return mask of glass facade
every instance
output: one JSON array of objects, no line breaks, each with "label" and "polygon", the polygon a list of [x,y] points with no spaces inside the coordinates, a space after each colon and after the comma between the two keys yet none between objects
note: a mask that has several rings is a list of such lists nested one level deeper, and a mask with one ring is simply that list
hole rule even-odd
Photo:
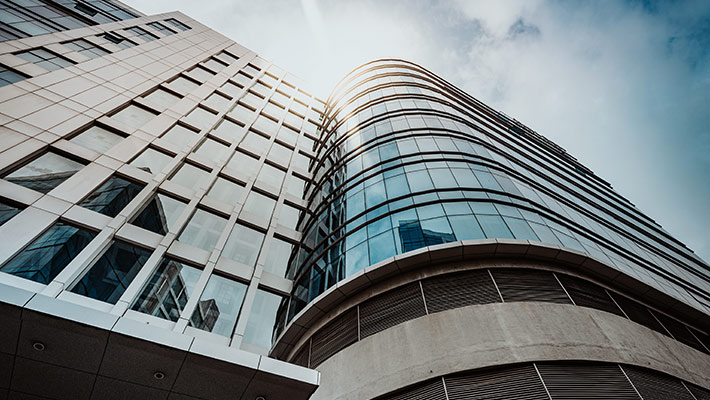
[{"label": "glass facade", "polygon": [[128,180],[118,176],[112,176],[111,178],[92,193],[80,203],[81,206],[111,217],[117,216],[123,209],[142,189],[143,185]]},{"label": "glass facade", "polygon": [[170,259],[164,259],[150,279],[133,305],[131,309],[172,321],[177,321],[185,307],[193,291],[201,273],[199,269],[190,266]]},{"label": "glass facade", "polygon": [[56,187],[83,167],[83,164],[53,152],[47,152],[5,176],[4,179],[14,183],[42,193],[47,193]]}]

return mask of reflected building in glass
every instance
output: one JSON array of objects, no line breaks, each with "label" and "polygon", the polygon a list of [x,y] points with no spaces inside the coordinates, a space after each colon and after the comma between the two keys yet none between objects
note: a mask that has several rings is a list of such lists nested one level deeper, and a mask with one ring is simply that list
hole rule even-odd
[{"label": "reflected building in glass", "polygon": [[311,94],[297,77],[180,12],[147,16],[115,0],[4,1],[0,6],[0,247],[0,398],[104,399],[417,399],[440,400],[492,398],[530,399],[649,398],[701,399],[710,397],[710,284],[708,265],[560,147],[514,119],[483,104],[422,67],[404,60],[380,60],[361,65],[345,77],[324,102]]}]

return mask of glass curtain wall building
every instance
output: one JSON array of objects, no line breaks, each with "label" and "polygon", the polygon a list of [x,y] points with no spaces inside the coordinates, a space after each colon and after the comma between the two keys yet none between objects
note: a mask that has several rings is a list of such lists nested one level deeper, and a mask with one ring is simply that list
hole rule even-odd
[{"label": "glass curtain wall building", "polygon": [[379,60],[360,66],[345,77],[325,101],[315,97],[297,77],[180,12],[147,16],[116,1],[0,1],[0,139],[0,398],[94,399],[424,399],[443,400],[485,398],[554,399],[562,398],[701,399],[710,397],[710,283],[708,265],[561,148],[514,119],[479,102],[422,67],[402,60]]}]

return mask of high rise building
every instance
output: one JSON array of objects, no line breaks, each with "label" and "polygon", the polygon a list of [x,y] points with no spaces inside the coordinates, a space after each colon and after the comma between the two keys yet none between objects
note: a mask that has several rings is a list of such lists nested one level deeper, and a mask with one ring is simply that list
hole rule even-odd
[{"label": "high rise building", "polygon": [[345,77],[325,101],[313,96],[298,78],[179,12],[147,16],[116,1],[1,0],[0,5],[0,135],[0,399],[428,399],[709,399],[710,391],[710,267],[560,147],[514,119],[483,104],[422,67],[402,60],[379,60],[358,67]]}]

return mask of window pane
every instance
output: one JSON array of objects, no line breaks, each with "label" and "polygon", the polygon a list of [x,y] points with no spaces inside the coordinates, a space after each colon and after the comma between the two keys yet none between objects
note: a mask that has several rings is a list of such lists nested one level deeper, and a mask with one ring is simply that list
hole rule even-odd
[{"label": "window pane", "polygon": [[230,235],[230,236],[221,255],[228,258],[253,267],[255,266],[264,238],[264,234],[255,230],[240,224],[236,224]]},{"label": "window pane", "polygon": [[240,200],[244,191],[244,186],[230,180],[220,177],[219,176],[207,194],[208,196],[213,197],[227,204],[233,205]]},{"label": "window pane", "polygon": [[7,202],[3,200],[0,200],[0,226],[11,219],[21,211],[21,208]]},{"label": "window pane", "polygon": [[263,354],[266,354],[270,348],[272,343],[272,337],[276,320],[276,315],[279,306],[283,298],[281,296],[261,290],[257,290],[251,310],[244,335],[243,342],[257,346],[263,349]]},{"label": "window pane", "polygon": [[482,239],[486,237],[480,227],[476,219],[473,215],[460,215],[448,217],[454,231],[457,240],[463,240]]},{"label": "window pane", "polygon": [[183,120],[187,122],[191,125],[196,127],[200,129],[203,129],[215,122],[217,115],[201,107],[197,107],[189,114]]},{"label": "window pane", "polygon": [[94,238],[95,234],[66,224],[62,222],[57,222],[52,227],[14,257],[0,269],[3,272],[15,275],[41,283],[46,284],[52,281],[89,242]]},{"label": "window pane", "polygon": [[270,219],[274,209],[276,201],[268,197],[256,192],[251,191],[248,195],[244,205],[244,210],[248,212],[264,218],[268,221]]},{"label": "window pane", "polygon": [[242,152],[237,151],[227,164],[227,167],[240,172],[247,175],[251,175],[255,173],[259,165],[258,159],[256,159]]},{"label": "window pane", "polygon": [[264,164],[257,178],[257,182],[261,183],[280,190],[283,180],[285,176],[285,172],[277,168],[267,164]]},{"label": "window pane", "polygon": [[157,89],[146,96],[144,98],[154,103],[163,107],[167,108],[173,105],[178,102],[181,98],[165,90],[161,89]]},{"label": "window pane", "polygon": [[145,207],[134,219],[131,223],[135,225],[159,234],[164,235],[170,230],[175,227],[175,223],[185,208],[187,204],[164,194],[158,193],[153,198]]},{"label": "window pane", "polygon": [[155,117],[155,113],[144,108],[132,104],[110,117],[112,119],[133,128],[139,128],[144,125]]},{"label": "window pane", "polygon": [[155,174],[159,172],[171,161],[173,157],[167,154],[151,148],[146,149],[129,164],[152,174]]},{"label": "window pane", "polygon": [[510,231],[501,217],[497,215],[476,215],[485,233],[487,238],[508,238],[513,239],[514,237]]},{"label": "window pane", "polygon": [[288,262],[293,248],[293,245],[277,238],[273,238],[267,254],[264,266],[264,270],[284,278],[288,266]]},{"label": "window pane", "polygon": [[178,238],[179,241],[189,244],[210,252],[213,250],[216,243],[223,231],[228,220],[198,208],[190,220],[187,225]]},{"label": "window pane", "polygon": [[286,204],[282,204],[278,219],[279,224],[289,228],[295,230],[297,225],[300,214],[299,210]]},{"label": "window pane", "polygon": [[24,166],[16,170],[5,177],[6,180],[42,193],[47,193],[83,167],[80,163],[67,158],[52,152],[47,152]]},{"label": "window pane", "polygon": [[205,157],[210,160],[215,161],[219,160],[229,149],[229,147],[221,143],[211,139],[207,138],[200,145],[194,152],[194,153]]},{"label": "window pane", "polygon": [[174,126],[163,135],[162,138],[180,147],[184,147],[197,137],[197,133],[191,129],[187,128],[184,126],[178,124]]},{"label": "window pane", "polygon": [[127,180],[117,176],[113,176],[79,204],[81,206],[111,217],[115,217],[142,189],[144,185]]},{"label": "window pane", "polygon": [[169,179],[170,181],[184,186],[188,188],[196,189],[202,181],[206,179],[209,175],[209,172],[200,168],[194,166],[190,164],[183,164],[177,172]]},{"label": "window pane", "polygon": [[177,321],[191,295],[200,276],[201,270],[170,259],[164,259],[143,290],[141,294],[136,300],[132,307],[133,310],[173,321]]},{"label": "window pane", "polygon": [[123,140],[123,137],[97,126],[92,126],[70,140],[72,142],[100,153],[106,152],[119,142]]},{"label": "window pane", "polygon": [[190,325],[206,331],[229,337],[231,336],[239,314],[247,287],[246,285],[231,280],[217,275],[212,275],[209,280],[197,306],[190,319]]},{"label": "window pane", "polygon": [[110,247],[75,286],[70,291],[102,301],[115,304],[150,256],[150,251],[121,242],[114,242]]},{"label": "window pane", "polygon": [[219,125],[213,130],[213,135],[230,141],[231,142],[237,141],[242,138],[244,133],[243,128],[235,123],[225,119],[221,121]]},{"label": "window pane", "polygon": [[305,181],[300,178],[295,176],[291,176],[287,188],[288,193],[302,199],[304,193],[305,185]]}]

